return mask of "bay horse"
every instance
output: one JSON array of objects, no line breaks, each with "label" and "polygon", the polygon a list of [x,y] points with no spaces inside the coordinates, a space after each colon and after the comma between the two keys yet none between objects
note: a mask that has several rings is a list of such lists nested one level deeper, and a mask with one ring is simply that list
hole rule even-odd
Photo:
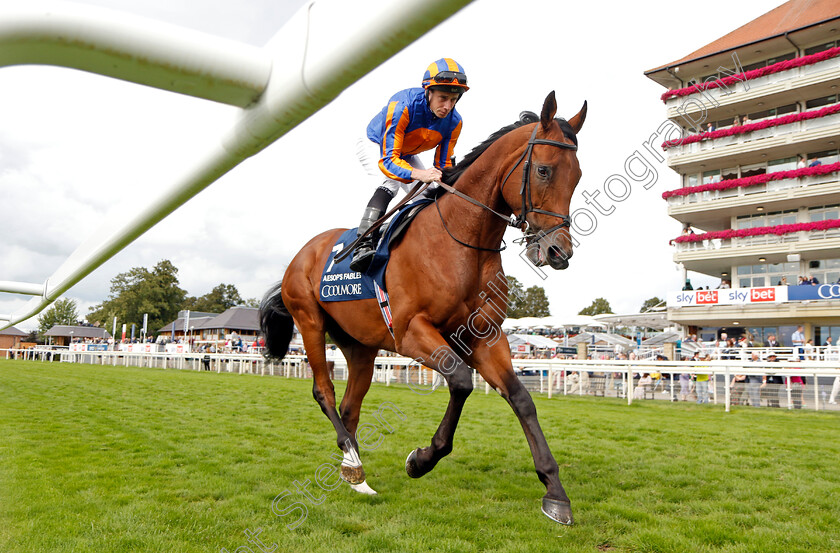
[{"label": "bay horse", "polygon": [[[545,100],[538,122],[518,122],[499,130],[443,175],[443,183],[451,183],[456,192],[440,194],[435,205],[421,211],[392,249],[386,275],[393,325],[393,336],[384,322],[377,299],[322,303],[319,294],[320,278],[334,245],[345,229],[329,230],[311,239],[291,261],[281,282],[268,291],[260,306],[260,317],[268,356],[281,359],[286,353],[296,324],[302,337],[313,375],[313,396],[337,431],[337,444],[344,454],[340,475],[358,492],[376,494],[366,483],[356,436],[361,405],[372,381],[375,357],[380,349],[397,352],[441,373],[446,380],[450,396],[445,414],[429,446],[412,450],[405,463],[408,475],[417,479],[432,470],[439,460],[451,452],[455,430],[464,404],[473,389],[471,366],[508,402],[524,429],[539,479],[547,487],[541,506],[543,514],[562,524],[573,524],[570,501],[559,479],[558,467],[540,427],[532,398],[513,371],[509,343],[499,328],[505,317],[508,290],[501,263],[500,246],[507,225],[525,230],[529,258],[537,265],[565,269],[572,254],[568,205],[582,173],[576,155],[578,134],[586,118],[587,104],[570,120],[555,119],[557,104],[553,90]],[[349,369],[346,389],[338,410],[325,355],[326,331],[345,355]]]}]

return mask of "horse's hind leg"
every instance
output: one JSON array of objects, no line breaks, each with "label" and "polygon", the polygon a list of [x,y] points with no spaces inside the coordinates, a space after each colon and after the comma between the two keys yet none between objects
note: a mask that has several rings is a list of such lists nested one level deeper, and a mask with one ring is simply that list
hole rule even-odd
[{"label": "horse's hind leg", "polygon": [[325,340],[327,315],[315,301],[307,302],[308,298],[286,297],[288,287],[283,287],[284,303],[288,306],[294,305],[295,319],[301,334],[313,374],[313,396],[323,412],[334,426],[337,434],[337,444],[343,453],[340,474],[342,478],[349,483],[354,490],[370,494],[376,493],[365,484],[365,474],[360,461],[359,450],[354,434],[345,427],[336,408],[335,392],[326,359]]},{"label": "horse's hind leg", "polygon": [[[352,343],[344,342],[339,344],[348,364],[348,376],[347,385],[339,408],[341,420],[348,433],[355,437],[358,426],[361,406],[364,398],[370,387],[374,368],[374,361],[379,349],[367,347],[354,341]],[[348,459],[345,452],[345,462],[355,462],[355,464],[342,465],[342,477],[349,482],[354,490],[361,493],[372,494],[377,493],[367,485],[361,463],[357,455],[355,459]],[[356,471],[362,472],[360,477],[356,476]],[[353,444],[358,444],[354,439]]]}]

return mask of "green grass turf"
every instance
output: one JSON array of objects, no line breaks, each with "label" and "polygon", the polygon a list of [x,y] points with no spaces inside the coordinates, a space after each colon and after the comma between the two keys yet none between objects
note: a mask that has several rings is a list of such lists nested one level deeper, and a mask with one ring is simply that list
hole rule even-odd
[{"label": "green grass turf", "polygon": [[[295,529],[286,528],[301,511],[280,518],[271,512],[273,498],[314,475],[336,452],[334,431],[311,397],[311,382],[259,376],[0,360],[0,552],[179,552],[260,551],[243,533],[261,528],[260,539],[278,552],[435,551],[807,552],[840,550],[840,418],[837,414],[737,408],[727,415],[721,407],[647,401],[628,406],[620,400],[569,397],[535,399],[544,431],[561,468],[560,476],[572,500],[577,524],[564,528],[541,515],[539,507],[544,488],[537,479],[522,430],[504,400],[478,389],[467,402],[452,454],[421,480],[408,479],[402,466],[410,449],[428,444],[449,398],[444,389],[423,397],[406,388],[371,387],[361,421],[375,423],[372,413],[385,401],[393,402],[407,418],[387,417],[395,432],[384,434],[378,449],[361,453],[375,497],[357,495],[345,485],[322,493],[322,504],[308,504],[307,518]],[[293,504],[291,495],[277,505],[280,512]]]}]

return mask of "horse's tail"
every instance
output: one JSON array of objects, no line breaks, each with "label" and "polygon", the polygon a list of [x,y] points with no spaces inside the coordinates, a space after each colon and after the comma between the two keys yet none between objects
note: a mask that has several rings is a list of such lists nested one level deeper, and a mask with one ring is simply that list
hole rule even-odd
[{"label": "horse's tail", "polygon": [[283,302],[281,294],[281,283],[277,283],[270,289],[266,293],[260,304],[260,326],[265,339],[266,349],[266,357],[281,360],[287,353],[294,331],[294,323],[291,315]]}]

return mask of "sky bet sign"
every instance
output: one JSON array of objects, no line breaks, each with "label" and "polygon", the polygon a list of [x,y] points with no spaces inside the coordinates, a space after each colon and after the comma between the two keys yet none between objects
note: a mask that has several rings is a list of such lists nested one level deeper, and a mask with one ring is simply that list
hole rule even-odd
[{"label": "sky bet sign", "polygon": [[[678,292],[669,294],[667,305],[673,307],[715,305],[738,305],[764,303],[775,303],[788,301],[793,298],[789,297],[788,290],[801,287],[783,287],[773,287],[685,291]],[[817,288],[810,285],[808,288]]]}]

